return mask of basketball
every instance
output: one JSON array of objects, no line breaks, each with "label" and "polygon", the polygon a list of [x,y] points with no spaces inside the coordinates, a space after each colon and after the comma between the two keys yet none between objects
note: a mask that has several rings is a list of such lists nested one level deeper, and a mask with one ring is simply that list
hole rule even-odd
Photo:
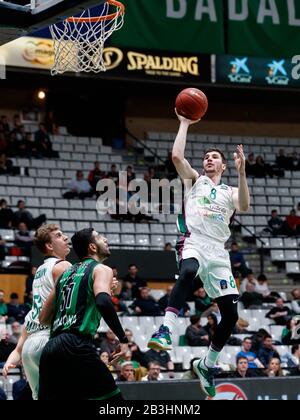
[{"label": "basketball", "polygon": [[187,88],[180,92],[177,97],[175,105],[177,110],[178,114],[188,119],[193,120],[197,120],[203,117],[207,111],[208,105],[208,101],[206,96],[201,90],[194,88]]}]

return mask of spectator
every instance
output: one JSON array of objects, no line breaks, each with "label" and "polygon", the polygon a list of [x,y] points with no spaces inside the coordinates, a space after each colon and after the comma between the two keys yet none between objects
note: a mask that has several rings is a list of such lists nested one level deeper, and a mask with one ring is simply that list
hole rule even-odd
[{"label": "spectator", "polygon": [[3,389],[1,387],[0,390],[0,401],[3,400],[1,401],[6,400],[7,400],[7,396]]},{"label": "spectator", "polygon": [[33,265],[31,268],[29,276],[26,278],[25,285],[24,304],[28,303],[29,297],[30,292],[32,292],[32,286],[37,269],[37,267]]},{"label": "spectator", "polygon": [[269,362],[266,372],[266,373],[268,377],[280,377],[284,376],[283,373],[281,366],[281,362],[279,357],[272,357]]},{"label": "spectator", "polygon": [[124,361],[121,366],[121,370],[119,378],[118,377],[117,381],[124,382],[130,382],[135,381],[135,378],[133,365],[131,361]]},{"label": "spectator", "polygon": [[56,119],[55,120],[54,112],[52,111],[48,111],[46,114],[44,122],[45,124],[46,131],[51,134],[55,135],[59,134],[59,131]]},{"label": "spectator", "polygon": [[144,378],[143,376],[142,381],[156,381],[164,379],[161,373],[161,368],[159,363],[155,362],[150,362],[148,366],[148,373]]},{"label": "spectator", "polygon": [[6,115],[2,115],[0,120],[3,128],[3,131],[6,135],[11,131],[9,123],[8,118]]},{"label": "spectator", "polygon": [[13,167],[13,163],[9,158],[8,160],[5,153],[2,153],[0,156],[0,175],[15,175],[18,169]]},{"label": "spectator", "polygon": [[290,309],[286,306],[284,306],[284,302],[282,298],[278,298],[275,303],[277,305],[269,311],[266,315],[266,318],[272,319],[276,324],[277,325],[286,325],[287,321],[290,319],[292,314]]},{"label": "spectator", "polygon": [[19,200],[17,204],[18,209],[14,214],[14,226],[18,227],[20,223],[25,223],[28,228],[28,229],[33,230],[38,229],[42,224],[46,222],[46,216],[43,214],[35,218],[32,215],[26,208],[26,204],[24,200]]},{"label": "spectator", "polygon": [[278,155],[276,158],[276,164],[278,168],[286,170],[289,170],[289,158],[285,156],[285,150],[283,149],[279,149]]},{"label": "spectator", "polygon": [[112,163],[110,172],[107,173],[106,177],[112,179],[116,184],[117,186],[119,179],[119,174],[117,170],[117,167],[114,163],[113,165]]},{"label": "spectator", "polygon": [[204,329],[207,333],[209,337],[209,341],[211,342],[213,336],[218,325],[217,317],[216,315],[211,313],[207,317],[207,323],[205,327],[204,325]]},{"label": "spectator", "polygon": [[79,170],[76,173],[76,178],[69,182],[68,191],[63,194],[64,199],[72,199],[77,197],[82,200],[88,197],[92,197],[94,193],[92,190],[90,183],[86,180],[85,181],[84,176],[83,171]]},{"label": "spectator", "polygon": [[198,377],[195,373],[193,367],[194,360],[195,361],[200,359],[197,357],[196,357],[190,360],[190,366],[189,370],[185,371],[183,374],[181,379],[186,380],[191,380],[198,379]]},{"label": "spectator", "polygon": [[194,297],[195,305],[196,315],[206,317],[205,312],[211,308],[213,304],[212,300],[207,294],[204,288],[202,287],[201,287],[194,292]]},{"label": "spectator", "polygon": [[174,286],[173,285],[169,285],[166,290],[166,294],[159,299],[158,303],[162,313],[164,313],[166,308],[168,307],[169,299],[170,296]]},{"label": "spectator", "polygon": [[266,276],[264,274],[260,274],[254,282],[255,284],[255,291],[260,294],[263,295],[263,301],[267,303],[273,303],[281,296],[276,292],[271,292],[268,286],[268,280]]},{"label": "spectator", "polygon": [[255,292],[255,285],[249,282],[246,286],[246,291],[241,295],[240,300],[244,305],[245,309],[256,309],[261,307],[263,302],[263,296],[259,293]]},{"label": "spectator", "polygon": [[169,242],[167,242],[164,247],[164,251],[173,251],[173,248],[171,243]]},{"label": "spectator", "polygon": [[24,255],[30,255],[30,250],[33,244],[34,239],[32,234],[31,233],[28,229],[27,225],[23,222],[20,222],[18,226],[18,231],[15,232],[15,241],[16,245],[20,247],[24,252]]},{"label": "spectator", "polygon": [[300,217],[296,215],[296,211],[293,209],[290,211],[290,215],[286,216],[285,223],[285,230],[287,235],[290,236],[298,236],[300,233]]},{"label": "spectator", "polygon": [[186,341],[189,346],[209,346],[210,343],[209,336],[206,330],[202,327],[201,328],[200,320],[200,316],[194,315],[190,317],[190,322],[192,324],[188,326],[185,333],[185,337]]},{"label": "spectator", "polygon": [[292,311],[296,314],[300,314],[300,289],[296,288],[297,289],[293,289],[291,293],[292,297],[292,303],[291,301]]},{"label": "spectator", "polygon": [[268,226],[270,226],[266,229],[265,230],[269,232],[274,236],[284,234],[284,223],[282,219],[278,215],[277,209],[276,211],[275,209],[271,211],[271,217],[268,221]]},{"label": "spectator", "polygon": [[19,322],[16,321],[11,324],[12,332],[12,333],[9,338],[9,343],[13,343],[11,344],[17,345],[19,338],[21,334],[21,326]]},{"label": "spectator", "polygon": [[7,359],[11,352],[15,349],[16,345],[13,344],[9,342],[9,340],[10,336],[8,332],[4,332],[1,337],[1,332],[0,335],[0,363],[6,362]]},{"label": "spectator", "polygon": [[256,376],[254,372],[249,367],[249,363],[247,357],[242,356],[238,356],[237,359],[236,363],[237,365],[236,370],[234,373],[233,377],[241,378],[252,377]]},{"label": "spectator", "polygon": [[141,297],[134,300],[130,308],[134,310],[135,314],[141,316],[159,316],[161,315],[161,311],[158,302],[156,302],[154,298],[150,295],[150,289],[144,286],[141,290]]},{"label": "spectator", "polygon": [[133,341],[133,334],[131,330],[129,329],[125,329],[125,334],[128,340],[128,347],[130,350],[132,354],[132,360],[133,360],[139,363],[140,365],[145,366],[146,366],[146,363],[144,354],[140,349],[138,345]]},{"label": "spectator", "polygon": [[0,228],[3,229],[8,229],[12,228],[14,219],[14,213],[11,208],[8,207],[7,202],[5,199],[1,199],[0,202]]},{"label": "spectator", "polygon": [[140,296],[140,291],[142,287],[147,287],[147,281],[138,276],[138,269],[136,265],[137,264],[130,264],[128,267],[128,272],[124,279],[124,283],[122,293],[122,297],[125,299],[129,299],[136,298]]},{"label": "spectator", "polygon": [[294,344],[291,349],[291,353],[287,359],[287,366],[290,368],[297,368],[297,372],[299,375],[300,361],[300,344]]},{"label": "spectator", "polygon": [[238,244],[234,241],[231,245],[231,251],[229,252],[232,269],[232,271],[238,271],[241,273],[242,277],[246,276],[249,270],[248,269],[242,253],[239,250]]},{"label": "spectator", "polygon": [[250,369],[255,368],[262,368],[264,367],[258,359],[256,354],[251,351],[252,344],[252,340],[251,337],[245,337],[242,343],[242,350],[236,355],[237,360],[241,357],[247,358],[248,362],[248,366]]},{"label": "spectator", "polygon": [[134,172],[133,173],[133,169],[132,166],[128,165],[126,171],[127,169],[127,186],[134,178],[135,180],[136,176]]},{"label": "spectator", "polygon": [[239,290],[240,294],[242,294],[246,291],[246,287],[248,283],[255,285],[257,284],[257,281],[254,275],[252,270],[249,270],[246,277],[243,279],[240,285],[240,289]]},{"label": "spectator", "polygon": [[7,311],[7,304],[5,302],[5,294],[4,290],[0,289],[0,322],[6,321]]},{"label": "spectator", "polygon": [[101,345],[101,352],[105,351],[106,352],[109,354],[109,358],[114,351],[115,351],[118,346],[119,342],[113,331],[109,329],[106,333],[106,337],[102,340],[100,347]]},{"label": "spectator", "polygon": [[5,153],[7,149],[7,141],[4,134],[1,130],[1,123],[0,125],[0,154]]},{"label": "spectator", "polygon": [[253,168],[254,172],[254,176],[260,178],[266,177],[268,175],[271,177],[273,177],[273,171],[272,167],[268,164],[267,165],[262,157],[263,156],[258,156],[257,155],[255,164]]},{"label": "spectator", "polygon": [[300,338],[294,338],[295,334],[300,323],[299,317],[293,317],[286,322],[286,325],[282,332],[281,340],[282,344],[287,345],[300,344]]},{"label": "spectator", "polygon": [[160,368],[164,370],[172,371],[174,370],[174,366],[173,362],[172,362],[169,354],[167,351],[150,349],[145,354],[145,359],[147,363],[153,362],[157,362],[160,366]]},{"label": "spectator", "polygon": [[41,157],[58,158],[59,156],[58,152],[54,151],[53,150],[52,142],[51,142],[49,134],[44,124],[39,124],[39,129],[35,134],[35,146],[37,150],[38,155]]},{"label": "spectator", "polygon": [[246,175],[249,176],[255,176],[255,158],[254,153],[250,153],[247,158],[246,161],[245,166],[246,164]]},{"label": "spectator", "polygon": [[7,309],[8,323],[13,323],[11,322],[17,321],[21,324],[25,323],[24,322],[25,317],[28,312],[28,308],[24,305],[19,303],[19,297],[17,293],[11,293],[10,297],[10,301],[7,305]]},{"label": "spectator", "polygon": [[241,318],[239,318],[234,328],[233,333],[234,334],[245,334],[249,332],[247,329],[249,326],[249,322]]},{"label": "spectator", "polygon": [[300,163],[299,156],[297,152],[293,152],[292,155],[290,163],[290,170],[295,171],[299,171],[300,169]]},{"label": "spectator", "polygon": [[6,249],[5,247],[6,241],[2,239],[1,234],[0,236],[0,261],[3,261],[5,258],[6,253]]},{"label": "spectator", "polygon": [[263,365],[267,368],[271,359],[274,357],[280,359],[280,357],[278,353],[272,343],[272,337],[268,334],[266,334],[264,338],[261,346],[259,350],[258,351],[258,358]]},{"label": "spectator", "polygon": [[94,169],[90,171],[88,177],[88,181],[91,187],[93,194],[93,195],[97,193],[97,184],[101,179],[105,178],[105,172],[100,169],[100,164],[97,160],[94,164]]},{"label": "spectator", "polygon": [[109,356],[108,352],[104,351],[102,351],[99,356],[101,361],[109,368]]}]

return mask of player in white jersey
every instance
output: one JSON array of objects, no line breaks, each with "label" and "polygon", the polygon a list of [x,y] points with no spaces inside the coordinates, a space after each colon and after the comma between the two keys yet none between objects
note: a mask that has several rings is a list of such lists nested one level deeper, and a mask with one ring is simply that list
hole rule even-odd
[{"label": "player in white jersey", "polygon": [[175,326],[178,314],[192,289],[195,277],[199,274],[207,294],[217,302],[221,313],[221,320],[214,335],[206,357],[194,362],[193,367],[200,380],[204,392],[211,397],[215,396],[215,390],[213,368],[238,319],[237,305],[239,293],[231,269],[229,254],[225,249],[225,243],[230,236],[229,223],[235,210],[248,211],[250,204],[250,198],[245,171],[245,158],[242,145],[237,145],[237,150],[234,154],[235,166],[238,173],[238,188],[233,188],[221,183],[221,177],[226,168],[226,160],[222,152],[215,148],[210,149],[205,153],[203,163],[204,175],[200,176],[191,166],[184,156],[187,133],[190,124],[196,123],[178,115],[180,126],[172,151],[172,159],[178,173],[185,185],[184,215],[179,216],[178,223],[180,231],[183,235],[177,246],[180,273],[170,297],[163,324],[148,342],[148,347],[160,350],[170,350],[172,346],[171,334]]},{"label": "player in white jersey", "polygon": [[32,391],[33,399],[38,399],[39,371],[39,362],[42,351],[49,338],[50,331],[48,326],[44,326],[39,323],[39,315],[45,301],[54,287],[57,280],[62,274],[71,264],[64,260],[70,251],[68,237],[62,233],[59,226],[54,224],[41,226],[37,231],[35,237],[35,243],[38,248],[45,256],[45,261],[38,269],[34,278],[33,285],[33,305],[31,311],[27,314],[21,336],[15,349],[8,358],[3,369],[3,373],[6,377],[9,369],[14,367],[22,361],[26,376]]}]

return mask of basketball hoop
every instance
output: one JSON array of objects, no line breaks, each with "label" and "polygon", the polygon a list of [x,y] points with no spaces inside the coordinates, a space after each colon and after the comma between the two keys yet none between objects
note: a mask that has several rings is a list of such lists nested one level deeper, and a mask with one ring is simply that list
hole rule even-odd
[{"label": "basketball hoop", "polygon": [[[62,74],[67,71],[76,72],[91,72],[98,73],[106,70],[103,54],[105,41],[109,38],[114,31],[118,30],[122,27],[124,20],[125,6],[117,0],[107,0],[103,5],[102,14],[96,17],[92,16],[90,10],[86,10],[78,17],[70,17],[58,24],[51,25],[50,30],[54,43],[54,65],[51,71],[52,75]],[[115,8],[115,12],[111,13],[110,7]]]}]

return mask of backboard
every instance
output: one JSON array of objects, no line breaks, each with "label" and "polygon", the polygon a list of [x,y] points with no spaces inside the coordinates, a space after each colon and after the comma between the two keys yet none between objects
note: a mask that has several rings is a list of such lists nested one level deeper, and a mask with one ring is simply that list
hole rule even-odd
[{"label": "backboard", "polygon": [[21,36],[24,36],[57,22],[65,17],[73,16],[79,13],[84,9],[88,9],[94,6],[103,4],[105,0],[87,0],[83,1],[69,0],[22,0],[8,1],[0,0],[0,45],[2,45]]}]

